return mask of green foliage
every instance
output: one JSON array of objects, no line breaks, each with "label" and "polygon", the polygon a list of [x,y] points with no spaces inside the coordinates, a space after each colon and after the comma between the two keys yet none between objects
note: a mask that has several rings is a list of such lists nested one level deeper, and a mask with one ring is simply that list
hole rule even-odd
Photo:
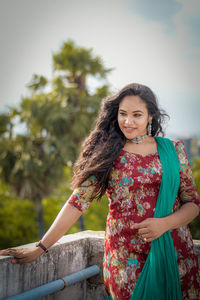
[{"label": "green foliage", "polygon": [[200,217],[198,216],[197,218],[192,221],[189,225],[191,231],[192,237],[193,239],[200,240]]},{"label": "green foliage", "polygon": [[[44,198],[42,202],[43,206],[44,213],[45,227],[46,232],[56,217],[62,207],[72,194],[72,190],[70,188],[69,184],[71,180],[71,175],[70,168],[66,166],[65,171],[65,178],[58,188],[54,192],[50,197]],[[84,218],[84,224],[86,230],[105,230],[106,223],[106,219],[108,212],[108,200],[106,195],[99,201],[93,201],[87,211],[83,214]],[[67,234],[79,232],[80,228],[78,220],[70,229]],[[68,182],[68,184],[65,183]]]},{"label": "green foliage", "polygon": [[[40,225],[40,236],[43,232],[42,215],[42,209],[41,204],[42,200],[50,195],[63,179],[64,174],[63,170],[69,161],[73,162],[77,159],[82,141],[88,134],[92,127],[98,111],[101,99],[109,93],[108,86],[102,83],[106,76],[111,70],[105,68],[100,58],[92,54],[92,49],[86,49],[78,46],[72,41],[65,42],[58,53],[53,55],[53,63],[54,71],[52,81],[48,80],[43,76],[34,74],[28,87],[31,92],[30,97],[23,97],[18,109],[11,108],[8,115],[0,115],[0,134],[2,138],[0,142],[0,177],[13,188],[18,196],[22,199],[28,198],[36,204]],[[102,80],[100,86],[93,93],[89,92],[87,81],[88,77],[95,77],[95,79]],[[25,131],[16,136],[13,127],[17,119],[19,124],[24,126]],[[48,84],[48,92],[45,92],[45,88]]]},{"label": "green foliage", "polygon": [[[89,208],[84,214],[84,221],[85,229],[88,230],[105,230],[106,223],[106,219],[108,212],[108,201],[106,196],[104,196],[99,202],[95,201],[91,204]],[[58,197],[58,195],[56,195],[43,199],[44,218],[45,222],[45,231],[47,231],[56,217],[60,210],[71,194],[73,192],[69,189],[66,189],[63,196]],[[67,234],[75,233],[80,231],[80,226],[78,221],[68,230]]]},{"label": "green foliage", "polygon": [[38,236],[37,229],[37,217],[36,210],[33,203],[29,200],[25,199],[22,201],[21,199],[17,198],[10,192],[8,187],[2,184],[0,186],[1,190],[0,195],[0,249],[4,249],[8,247],[12,247],[32,242],[37,240]]},{"label": "green foliage", "polygon": [[197,189],[200,195],[200,157],[196,157],[198,158],[193,158],[192,163],[192,167],[193,175],[197,188]]},{"label": "green foliage", "polygon": [[99,75],[100,78],[104,78],[112,69],[105,69],[102,60],[99,56],[94,57],[92,53],[92,49],[87,49],[77,46],[72,40],[68,40],[68,42],[66,42],[62,45],[61,50],[57,53],[53,55],[53,65],[54,71],[59,71],[57,70],[65,71],[65,75],[67,79],[70,83],[76,83],[79,89],[85,89],[85,81],[88,74],[95,76],[95,75]]},{"label": "green foliage", "polygon": [[84,214],[84,222],[85,224],[86,230],[105,230],[106,226],[106,220],[108,212],[108,199],[106,195],[104,195],[101,199],[100,201],[95,201],[91,204],[89,208]]},{"label": "green foliage", "polygon": [[0,136],[1,136],[7,132],[8,131],[8,127],[10,123],[10,119],[9,115],[5,114],[1,114],[0,121]]},{"label": "green foliage", "polygon": [[[196,158],[194,158],[192,162],[192,167],[193,175],[197,188],[199,196],[200,196],[200,157]],[[193,239],[196,239],[200,240],[200,216],[199,216],[195,219],[189,224],[191,231]]]},{"label": "green foliage", "polygon": [[40,91],[42,91],[45,86],[47,85],[48,81],[44,76],[36,75],[38,74],[33,74],[32,78],[30,82],[27,86],[29,89],[35,92]]}]

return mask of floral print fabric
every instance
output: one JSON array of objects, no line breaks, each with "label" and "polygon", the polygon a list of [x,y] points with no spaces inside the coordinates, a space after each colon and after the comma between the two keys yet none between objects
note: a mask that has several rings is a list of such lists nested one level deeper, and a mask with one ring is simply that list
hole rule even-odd
[{"label": "floral print fabric", "polygon": [[[104,243],[105,249],[103,265],[104,279],[104,284],[106,292],[113,299],[125,300],[130,298],[136,283],[144,264],[150,250],[150,243],[145,242],[137,230],[132,228],[133,224],[143,221],[144,219],[153,217],[162,176],[162,168],[158,153],[151,154],[144,156],[122,150],[119,156],[114,162],[113,168],[110,177],[107,192],[109,203],[109,212],[107,218]],[[177,256],[183,299],[200,300],[200,275],[197,257],[194,251],[192,237],[188,225],[170,231]],[[179,157],[180,185],[179,190],[173,208],[173,212],[180,208],[180,206],[187,202],[192,202],[200,207],[200,200],[193,177],[191,168],[186,155],[184,144],[181,140],[176,142],[172,141]],[[91,177],[78,188],[73,193],[68,201],[72,205],[84,213],[88,208],[93,199],[92,195],[95,189],[96,177]]]}]

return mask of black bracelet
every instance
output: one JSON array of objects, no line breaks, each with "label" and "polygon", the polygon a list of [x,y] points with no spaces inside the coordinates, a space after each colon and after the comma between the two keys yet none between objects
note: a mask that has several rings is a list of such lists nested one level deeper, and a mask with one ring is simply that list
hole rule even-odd
[{"label": "black bracelet", "polygon": [[36,245],[36,247],[39,247],[43,250],[45,250],[43,251],[47,253],[48,251],[46,247],[40,242],[42,241],[39,241]]}]

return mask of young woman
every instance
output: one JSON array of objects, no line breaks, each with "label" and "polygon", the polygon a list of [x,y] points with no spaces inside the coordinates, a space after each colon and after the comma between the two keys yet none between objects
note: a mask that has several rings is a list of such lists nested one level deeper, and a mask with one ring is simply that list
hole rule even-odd
[{"label": "young woman", "polygon": [[103,265],[105,289],[110,299],[124,300],[129,299],[185,299],[196,300],[200,299],[200,278],[197,257],[194,251],[192,238],[187,224],[191,222],[199,213],[200,201],[186,154],[184,145],[181,140],[175,142],[163,137],[162,122],[167,115],[159,109],[155,95],[148,87],[140,84],[130,84],[113,96],[104,99],[95,128],[83,144],[83,149],[74,169],[72,184],[74,191],[58,215],[56,219],[37,247],[30,249],[10,249],[0,251],[0,255],[14,255],[14,263],[23,263],[30,262],[38,258],[43,252],[57,241],[88,208],[93,199],[99,199],[106,192],[109,199],[109,207],[105,235],[105,249]]}]

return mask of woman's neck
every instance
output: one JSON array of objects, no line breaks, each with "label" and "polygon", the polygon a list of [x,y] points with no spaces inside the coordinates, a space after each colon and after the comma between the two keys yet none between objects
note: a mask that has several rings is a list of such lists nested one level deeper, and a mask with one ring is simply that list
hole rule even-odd
[{"label": "woman's neck", "polygon": [[157,145],[156,141],[153,137],[149,137],[149,136],[147,137],[140,142],[142,143],[137,144],[132,142],[129,140],[128,139],[124,147],[124,150],[126,150],[130,152],[136,153],[144,155],[152,153],[156,153],[157,151]]}]

